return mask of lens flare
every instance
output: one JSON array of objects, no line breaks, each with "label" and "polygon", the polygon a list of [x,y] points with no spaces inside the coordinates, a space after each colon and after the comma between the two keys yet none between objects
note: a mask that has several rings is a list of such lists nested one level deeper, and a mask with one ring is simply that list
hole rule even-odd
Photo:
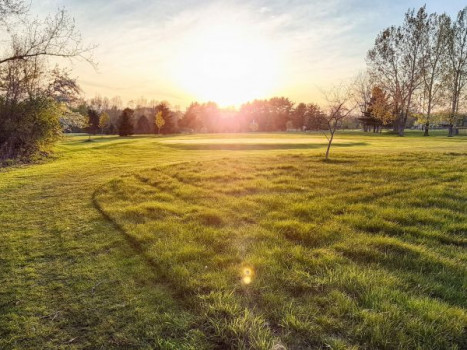
[{"label": "lens flare", "polygon": [[242,269],[242,283],[246,285],[248,285],[252,282],[254,274],[254,272],[252,268],[246,267]]}]

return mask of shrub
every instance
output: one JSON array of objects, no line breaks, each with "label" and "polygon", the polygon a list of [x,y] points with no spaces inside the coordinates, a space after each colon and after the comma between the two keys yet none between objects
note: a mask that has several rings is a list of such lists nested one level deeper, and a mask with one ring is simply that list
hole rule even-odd
[{"label": "shrub", "polygon": [[0,97],[0,163],[7,164],[7,160],[16,159],[23,161],[42,154],[48,153],[53,143],[60,138],[61,132],[60,118],[61,114],[61,110],[59,104],[47,97],[37,97],[23,100],[19,102],[8,102]]}]

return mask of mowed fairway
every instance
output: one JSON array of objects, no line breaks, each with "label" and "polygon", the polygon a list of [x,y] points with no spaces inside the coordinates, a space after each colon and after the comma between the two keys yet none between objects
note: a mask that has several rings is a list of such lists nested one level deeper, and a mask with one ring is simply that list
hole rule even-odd
[{"label": "mowed fairway", "polygon": [[318,134],[185,135],[169,137],[96,138],[89,144],[84,136],[67,137],[57,148],[55,159],[43,164],[0,170],[0,348],[139,349],[465,349],[467,345],[467,137],[448,138],[440,135],[426,138],[415,132],[405,137],[341,133],[331,151],[332,162],[323,162],[326,139]]}]

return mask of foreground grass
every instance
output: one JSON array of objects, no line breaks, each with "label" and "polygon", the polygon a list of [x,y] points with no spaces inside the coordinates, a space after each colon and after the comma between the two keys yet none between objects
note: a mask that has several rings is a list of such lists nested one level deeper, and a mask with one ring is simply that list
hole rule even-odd
[{"label": "foreground grass", "polygon": [[324,140],[318,135],[220,135],[161,138],[106,138],[83,144],[84,138],[70,138],[59,146],[57,159],[49,163],[0,172],[0,231],[2,235],[0,282],[0,348],[260,348],[388,348],[459,349],[467,347],[466,314],[467,260],[466,139],[422,138],[415,134],[403,139],[391,136],[347,134],[340,137],[332,154],[333,162],[322,163]]}]

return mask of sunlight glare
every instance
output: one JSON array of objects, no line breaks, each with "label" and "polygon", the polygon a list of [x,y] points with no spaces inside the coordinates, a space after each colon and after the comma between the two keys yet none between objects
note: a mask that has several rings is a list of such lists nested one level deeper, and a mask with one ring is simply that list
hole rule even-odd
[{"label": "sunlight glare", "polygon": [[252,99],[265,97],[271,94],[278,80],[279,62],[278,54],[274,51],[271,38],[256,34],[257,28],[252,24],[240,23],[233,21],[217,22],[210,19],[209,26],[193,28],[185,38],[184,49],[174,63],[173,71],[179,85],[196,99],[206,102],[215,101],[222,106],[236,106]]}]

